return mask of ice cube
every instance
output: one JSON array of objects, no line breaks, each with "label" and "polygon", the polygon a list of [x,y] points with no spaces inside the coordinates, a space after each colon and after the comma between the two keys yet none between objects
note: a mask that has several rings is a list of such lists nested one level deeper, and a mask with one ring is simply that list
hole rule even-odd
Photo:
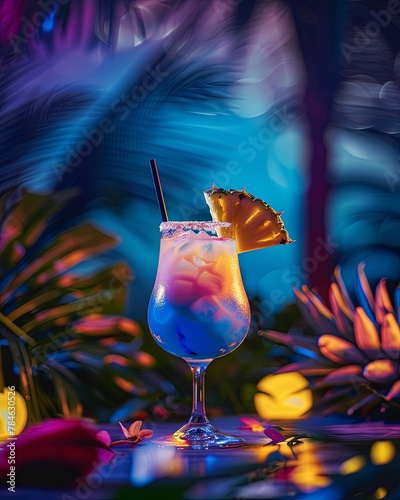
[{"label": "ice cube", "polygon": [[207,271],[201,273],[198,279],[198,286],[201,291],[202,295],[219,295],[223,287],[223,279],[222,277]]},{"label": "ice cube", "polygon": [[195,276],[198,272],[198,268],[192,263],[186,259],[182,257],[178,260],[175,270],[175,275],[179,276],[186,275]]},{"label": "ice cube", "polygon": [[217,302],[213,298],[209,297],[203,297],[198,300],[191,306],[191,310],[198,316],[200,320],[208,321],[217,313],[219,306]]},{"label": "ice cube", "polygon": [[207,265],[207,262],[200,258],[201,257],[195,256],[193,258],[193,262],[195,265],[200,267],[203,266]]},{"label": "ice cube", "polygon": [[204,260],[208,261],[213,260],[215,260],[215,257],[213,255],[213,245],[210,243],[202,245],[198,253],[199,257]]}]

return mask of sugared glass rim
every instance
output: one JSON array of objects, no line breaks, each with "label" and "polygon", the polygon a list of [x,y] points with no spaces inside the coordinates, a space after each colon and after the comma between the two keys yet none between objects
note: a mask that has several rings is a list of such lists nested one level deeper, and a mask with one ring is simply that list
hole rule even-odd
[{"label": "sugared glass rim", "polygon": [[202,230],[206,231],[209,230],[213,230],[221,228],[229,228],[232,226],[232,222],[225,222],[203,221],[168,221],[160,223],[160,231],[167,231],[171,230],[175,231],[180,229],[182,230],[187,229]]}]

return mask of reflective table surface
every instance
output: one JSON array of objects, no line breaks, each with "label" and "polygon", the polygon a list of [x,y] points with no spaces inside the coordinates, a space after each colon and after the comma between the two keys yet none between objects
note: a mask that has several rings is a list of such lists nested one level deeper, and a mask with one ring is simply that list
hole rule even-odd
[{"label": "reflective table surface", "polygon": [[[101,499],[114,500],[136,498],[180,498],[189,500],[234,498],[247,499],[259,498],[272,499],[303,499],[318,500],[377,499],[400,500],[400,424],[388,422],[368,422],[351,418],[337,417],[312,417],[299,420],[263,423],[259,427],[257,418],[250,416],[232,416],[213,419],[213,423],[221,430],[244,438],[247,444],[243,447],[217,450],[184,450],[153,445],[151,439],[132,446],[121,445],[113,448],[115,455],[110,463],[96,465],[92,473],[84,481],[78,478],[70,488],[19,488],[12,498],[70,499]],[[158,424],[154,429],[154,437],[171,433],[178,428],[180,422]],[[113,440],[121,438],[121,431],[118,424],[98,424],[98,428],[109,432]],[[280,432],[286,439],[275,445],[263,432],[263,428],[271,428]]]}]

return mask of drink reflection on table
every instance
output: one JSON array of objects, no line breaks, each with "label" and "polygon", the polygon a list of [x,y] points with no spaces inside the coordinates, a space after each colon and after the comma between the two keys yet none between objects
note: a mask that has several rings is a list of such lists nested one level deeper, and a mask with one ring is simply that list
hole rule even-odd
[{"label": "drink reflection on table", "polygon": [[[390,491],[399,487],[398,480],[400,469],[399,453],[393,440],[385,439],[382,432],[377,432],[375,437],[363,442],[356,441],[325,439],[330,435],[340,436],[342,425],[326,428],[327,434],[317,431],[313,433],[306,429],[311,437],[298,439],[296,446],[290,446],[292,437],[278,444],[269,445],[262,431],[253,432],[249,430],[243,432],[247,446],[230,450],[228,454],[222,450],[182,450],[175,447],[159,447],[149,443],[134,450],[130,481],[135,487],[150,486],[154,482],[165,485],[190,483],[185,491],[185,498],[196,500],[206,498],[286,498],[287,494],[297,499],[320,498],[332,500],[348,498],[397,498],[389,495]],[[290,432],[287,428],[285,434],[298,435],[296,425]],[[400,438],[400,427],[396,426],[397,431]]]}]

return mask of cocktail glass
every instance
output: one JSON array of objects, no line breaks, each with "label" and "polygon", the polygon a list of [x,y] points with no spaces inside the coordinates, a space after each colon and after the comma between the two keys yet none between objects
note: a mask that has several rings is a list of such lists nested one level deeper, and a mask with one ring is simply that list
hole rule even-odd
[{"label": "cocktail glass", "polygon": [[241,276],[232,225],[228,222],[163,222],[160,227],[161,231],[161,242],[157,273],[148,308],[148,324],[153,337],[160,347],[171,354],[184,359],[190,367],[193,378],[193,396],[192,411],[189,421],[173,434],[159,439],[158,444],[195,449],[237,447],[246,444],[242,438],[229,435],[218,430],[208,420],[205,409],[205,376],[206,368],[212,360],[228,354],[238,347],[246,337],[250,323],[250,308]]}]

